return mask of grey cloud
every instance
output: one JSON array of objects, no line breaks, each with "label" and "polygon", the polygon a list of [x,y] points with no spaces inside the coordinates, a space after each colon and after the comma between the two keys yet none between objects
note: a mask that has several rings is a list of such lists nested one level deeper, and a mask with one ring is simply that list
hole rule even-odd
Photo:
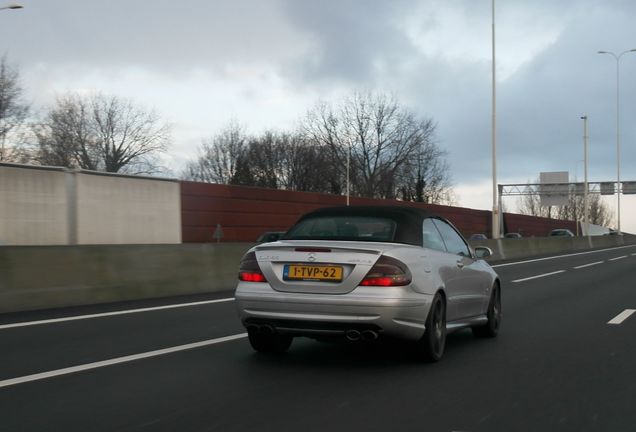
[{"label": "grey cloud", "polygon": [[[595,53],[601,48],[621,50],[630,46],[616,47],[621,42],[636,41],[636,29],[631,25],[632,15],[621,9],[599,8],[593,12],[579,7],[572,15],[567,26],[558,41],[508,82],[500,87],[501,102],[499,106],[502,156],[511,162],[503,171],[505,175],[512,175],[521,167],[540,167],[544,170],[576,170],[578,161],[582,158],[582,114],[588,115],[590,121],[591,161],[590,170],[597,180],[609,180],[615,176],[616,151],[615,146],[615,60]],[[621,114],[624,120],[622,130],[624,145],[623,159],[626,174],[636,179],[636,141],[636,131],[633,120],[636,112],[636,58],[624,58],[621,62],[622,77],[621,82]]]},{"label": "grey cloud", "polygon": [[[38,63],[73,71],[69,65],[78,64],[76,72],[98,68],[141,67],[179,79],[186,70],[198,67],[218,71],[226,64],[272,66],[278,73],[284,85],[312,94],[334,87],[366,88],[395,93],[399,99],[417,111],[438,121],[440,144],[449,151],[451,166],[456,183],[478,181],[490,176],[490,65],[487,60],[471,62],[428,57],[412,44],[402,25],[406,17],[411,17],[422,3],[405,0],[327,0],[145,1],[137,0],[83,1],[79,0],[37,1],[24,0],[25,10],[0,14],[0,48],[24,70]],[[614,78],[613,59],[596,54],[597,49],[620,50],[636,47],[636,29],[632,22],[636,12],[636,2],[626,0],[606,1],[601,0],[533,1],[531,6],[552,18],[556,16],[564,26],[556,42],[498,85],[499,178],[535,178],[540,170],[575,170],[581,155],[581,113],[590,116],[592,175],[599,180],[609,178],[615,174]],[[636,53],[622,60],[623,166],[625,177],[636,177]],[[486,33],[475,36],[489,43],[489,2],[455,1],[485,26],[470,31]],[[524,19],[513,10],[529,3],[523,0],[497,1],[498,19],[502,29],[507,18]],[[434,12],[450,2],[431,0],[429,11],[420,18],[425,29],[447,25]],[[506,33],[498,32],[498,44],[506,44]],[[307,107],[298,107],[299,117]]]},{"label": "grey cloud", "polygon": [[300,74],[300,79],[321,82],[332,82],[336,80],[356,85],[363,85],[373,81],[379,67],[401,61],[416,54],[412,46],[399,27],[398,23],[405,8],[412,2],[371,0],[367,1],[348,0],[338,1],[287,0],[285,4],[288,17],[301,33],[309,34],[314,42],[314,51],[296,62],[296,72]]},{"label": "grey cloud", "polygon": [[6,48],[14,58],[23,63],[41,62],[49,64],[70,63],[88,63],[102,67],[111,67],[119,65],[133,65],[167,71],[195,67],[217,67],[229,62],[260,62],[275,61],[299,50],[299,40],[291,37],[284,22],[280,21],[278,1],[261,2],[252,0],[218,1],[193,0],[181,1],[157,0],[152,1],[132,0],[89,1],[77,0],[60,0],[56,1],[25,2],[25,8],[8,17],[6,11],[2,16],[1,34],[14,36]]},{"label": "grey cloud", "polygon": [[[615,118],[615,80],[613,59],[596,54],[598,49],[631,49],[630,40],[636,45],[636,30],[631,23],[636,7],[632,4],[626,5],[592,1],[567,3],[551,11],[562,15],[564,27],[556,42],[527,63],[508,79],[497,84],[498,173],[500,182],[512,178],[535,179],[540,171],[569,171],[582,177],[582,122],[579,117],[585,113],[590,118],[590,174],[597,181],[616,178]],[[466,62],[446,63],[438,58],[426,58],[421,55],[408,71],[400,71],[399,95],[416,109],[438,120],[440,144],[449,151],[451,165],[456,183],[474,182],[491,176],[491,74],[489,62]],[[622,170],[624,179],[636,179],[636,54],[621,61]],[[497,44],[504,44],[506,35],[500,31]]]}]

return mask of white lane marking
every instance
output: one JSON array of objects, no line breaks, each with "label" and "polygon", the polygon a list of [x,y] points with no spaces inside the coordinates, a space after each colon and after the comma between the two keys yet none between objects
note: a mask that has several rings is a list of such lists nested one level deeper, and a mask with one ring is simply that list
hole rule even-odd
[{"label": "white lane marking", "polygon": [[226,298],[220,299],[203,301],[168,305],[153,307],[133,309],[116,311],[101,313],[76,316],[63,317],[59,318],[7,324],[0,325],[0,330],[12,328],[47,324],[78,320],[90,319],[113,316],[138,313],[176,308],[189,307],[215,303],[233,301],[235,298]]},{"label": "white lane marking", "polygon": [[614,325],[618,325],[622,323],[623,322],[636,311],[635,309],[626,309],[611,320],[606,324]]},{"label": "white lane marking", "polygon": [[609,259],[608,261],[614,261],[622,259],[627,258],[626,254],[625,256],[621,256]]},{"label": "white lane marking", "polygon": [[491,267],[495,268],[528,263],[536,262],[555,259],[576,256],[605,252],[632,247],[636,247],[636,245],[626,245],[628,246],[623,246],[612,248],[603,249],[584,252],[562,255],[540,258],[522,261],[513,262],[509,263],[499,264],[492,265]]},{"label": "white lane marking", "polygon": [[565,270],[559,270],[552,272],[538,275],[525,278],[521,279],[514,280],[511,282],[516,283],[526,281],[534,279],[541,278],[561,273],[565,272]]},{"label": "white lane marking", "polygon": [[598,261],[596,262],[590,263],[573,267],[575,269],[579,269],[588,267],[593,266],[604,263],[604,261]]},{"label": "white lane marking", "polygon": [[636,253],[633,253],[630,255],[635,256],[636,256]]},{"label": "white lane marking", "polygon": [[193,349],[216,344],[238,339],[245,338],[248,333],[242,333],[234,335],[213,339],[162,349],[131,355],[75,366],[9,379],[0,381],[0,388],[60,376],[109,366],[163,355],[181,351]]}]

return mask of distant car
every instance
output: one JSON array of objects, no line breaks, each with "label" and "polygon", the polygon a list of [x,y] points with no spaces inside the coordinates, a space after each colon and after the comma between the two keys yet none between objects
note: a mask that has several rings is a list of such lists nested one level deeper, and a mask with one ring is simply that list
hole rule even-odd
[{"label": "distant car", "polygon": [[249,341],[253,349],[260,352],[285,352],[290,346],[294,337],[303,336],[323,340],[373,341],[379,338],[395,338],[413,341],[422,357],[429,361],[439,361],[444,351],[447,332],[470,327],[476,336],[496,337],[501,321],[501,291],[499,277],[484,259],[493,253],[486,247],[471,248],[449,221],[420,209],[385,206],[350,206],[319,209],[303,216],[278,242],[254,246],[241,259],[235,298],[240,320],[247,330]]},{"label": "distant car", "polygon": [[550,237],[575,237],[575,235],[568,229],[553,229],[549,234]]},{"label": "distant car", "polygon": [[274,242],[280,239],[285,233],[284,231],[275,231],[271,232],[265,232],[258,237],[256,241],[258,243],[263,243]]},{"label": "distant car", "polygon": [[522,236],[520,233],[514,232],[509,232],[504,235],[504,238],[518,239],[523,237]]},{"label": "distant car", "polygon": [[485,234],[479,233],[475,233],[477,234],[472,234],[469,238],[469,240],[487,240],[487,236]]}]

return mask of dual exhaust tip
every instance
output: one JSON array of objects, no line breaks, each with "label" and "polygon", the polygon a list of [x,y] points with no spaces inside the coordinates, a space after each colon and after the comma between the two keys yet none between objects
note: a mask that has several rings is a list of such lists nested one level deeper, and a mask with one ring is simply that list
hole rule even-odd
[{"label": "dual exhaust tip", "polygon": [[[374,341],[378,339],[379,335],[376,331],[372,330],[365,330],[361,331],[354,329],[349,329],[345,331],[345,335],[346,339],[353,342],[362,341],[368,341],[366,342]],[[276,329],[272,325],[266,324],[259,325],[255,324],[251,324],[247,326],[247,331],[264,335],[273,335],[276,333]]]},{"label": "dual exhaust tip", "polygon": [[373,341],[377,340],[379,336],[377,332],[372,330],[365,330],[361,331],[353,329],[345,330],[345,335],[348,341]]},{"label": "dual exhaust tip", "polygon": [[274,327],[268,324],[261,325],[251,324],[247,326],[248,333],[249,332],[258,333],[264,335],[272,335],[276,333],[276,331]]}]

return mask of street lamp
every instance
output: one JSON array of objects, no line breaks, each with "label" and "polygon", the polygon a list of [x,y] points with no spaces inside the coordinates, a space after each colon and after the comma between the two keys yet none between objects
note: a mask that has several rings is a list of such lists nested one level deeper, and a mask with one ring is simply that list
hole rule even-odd
[{"label": "street lamp", "polygon": [[603,51],[598,51],[598,54],[607,54],[612,56],[616,61],[616,136],[617,158],[617,233],[621,235],[621,212],[620,199],[621,195],[620,172],[620,125],[619,102],[619,61],[623,55],[632,52],[636,52],[636,49],[629,49],[617,55],[613,52]]},{"label": "street lamp", "polygon": [[498,194],[496,160],[496,84],[495,41],[495,0],[492,0],[491,4],[492,20],[492,29],[491,33],[492,39],[492,109],[491,117],[492,139],[491,152],[492,150],[492,193],[493,197],[492,210],[492,238],[497,239],[500,237],[499,218]]},{"label": "street lamp", "polygon": [[14,3],[5,6],[1,6],[0,9],[0,10],[9,9],[19,9],[23,8],[23,6],[19,4]]},{"label": "street lamp", "polygon": [[583,120],[583,133],[584,155],[584,222],[585,230],[584,235],[589,236],[589,223],[588,216],[589,212],[588,207],[588,196],[589,192],[588,175],[588,117],[586,116],[579,117]]},{"label": "street lamp", "polygon": [[351,139],[349,139],[348,142],[347,154],[346,163],[346,205],[349,206],[350,204],[350,169],[351,149],[352,145],[351,143]]}]

